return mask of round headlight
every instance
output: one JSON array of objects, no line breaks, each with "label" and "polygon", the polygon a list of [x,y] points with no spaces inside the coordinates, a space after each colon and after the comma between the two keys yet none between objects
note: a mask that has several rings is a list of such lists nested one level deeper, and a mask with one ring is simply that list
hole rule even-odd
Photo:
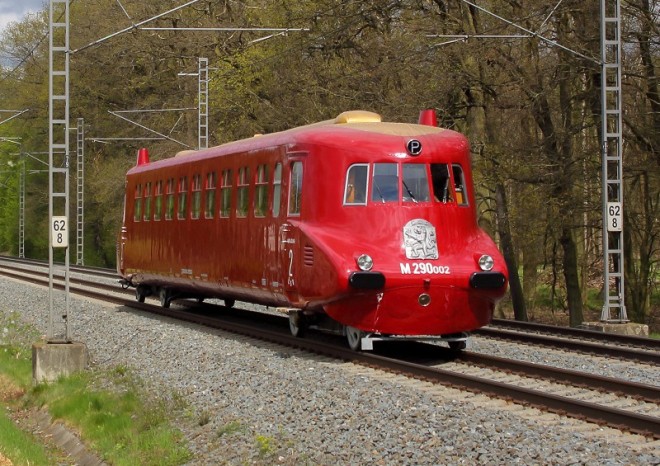
[{"label": "round headlight", "polygon": [[373,265],[373,261],[371,257],[367,254],[363,254],[358,257],[356,261],[359,268],[363,271],[368,271],[372,269]]},{"label": "round headlight", "polygon": [[480,268],[484,271],[491,271],[494,266],[494,262],[493,258],[489,255],[483,255],[479,258],[478,263]]}]

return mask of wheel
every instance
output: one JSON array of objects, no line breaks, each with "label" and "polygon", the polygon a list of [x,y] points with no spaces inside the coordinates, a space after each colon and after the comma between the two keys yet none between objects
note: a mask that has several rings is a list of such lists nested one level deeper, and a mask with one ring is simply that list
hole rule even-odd
[{"label": "wheel", "polygon": [[466,341],[449,341],[448,344],[449,344],[449,348],[454,351],[460,351],[465,349],[466,347]]},{"label": "wheel", "polygon": [[144,303],[147,295],[147,291],[146,287],[142,285],[138,285],[135,290],[136,300],[141,303]]},{"label": "wheel", "polygon": [[295,337],[303,337],[306,331],[307,327],[307,322],[302,312],[296,311],[290,311],[289,314],[289,326],[291,334]]},{"label": "wheel", "polygon": [[224,299],[225,306],[229,308],[230,308],[234,307],[235,303],[235,299]]},{"label": "wheel", "polygon": [[363,335],[362,331],[354,327],[346,326],[345,329],[345,334],[347,338],[348,344],[352,350],[357,351],[361,349],[361,339]]},{"label": "wheel", "polygon": [[170,307],[171,297],[169,290],[166,288],[161,288],[159,294],[161,306],[164,308],[168,308]]}]

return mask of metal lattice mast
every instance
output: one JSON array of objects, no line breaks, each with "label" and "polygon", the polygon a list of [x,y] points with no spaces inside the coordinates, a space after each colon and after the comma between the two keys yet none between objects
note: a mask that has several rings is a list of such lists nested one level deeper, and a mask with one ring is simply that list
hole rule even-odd
[{"label": "metal lattice mast", "polygon": [[199,69],[198,73],[199,87],[198,122],[198,149],[204,149],[208,148],[208,58],[199,57]]},{"label": "metal lattice mast", "polygon": [[[69,312],[70,306],[69,283],[68,226],[69,210],[69,46],[69,10],[69,0],[50,0],[49,17],[49,226],[49,321],[47,338],[49,343],[70,342],[69,325]],[[64,309],[55,311],[53,278],[56,272],[63,274],[65,285]],[[58,266],[56,271],[54,260],[54,248],[64,248],[64,267]]]},{"label": "metal lattice mast", "polygon": [[77,123],[77,202],[76,206],[77,210],[77,248],[76,265],[84,265],[84,171],[84,143],[85,139],[84,128],[84,118],[78,118]]},{"label": "metal lattice mast", "polygon": [[612,322],[623,322],[628,321],[625,307],[624,294],[623,213],[622,121],[621,56],[620,0],[601,0],[601,60],[602,64],[601,77],[602,132],[602,176],[603,222],[604,288],[604,303],[601,315],[601,321]]},{"label": "metal lattice mast", "polygon": [[21,165],[19,175],[19,258],[25,258],[24,248],[25,228],[25,161],[24,157],[21,157]]}]

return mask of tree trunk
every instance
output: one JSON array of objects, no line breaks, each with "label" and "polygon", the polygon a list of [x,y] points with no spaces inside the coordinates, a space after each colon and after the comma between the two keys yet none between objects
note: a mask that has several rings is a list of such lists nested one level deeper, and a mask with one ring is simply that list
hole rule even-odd
[{"label": "tree trunk", "polygon": [[497,182],[496,186],[497,222],[499,236],[502,250],[509,273],[509,285],[515,319],[519,321],[528,321],[526,306],[518,268],[512,236],[510,230],[509,216],[508,211],[505,188],[502,182]]},{"label": "tree trunk", "polygon": [[560,243],[562,247],[564,259],[564,264],[563,269],[566,286],[567,296],[567,301],[570,318],[570,327],[576,327],[580,325],[584,322],[580,288],[579,285],[577,248],[570,229],[565,225],[562,229],[562,234],[560,238]]}]

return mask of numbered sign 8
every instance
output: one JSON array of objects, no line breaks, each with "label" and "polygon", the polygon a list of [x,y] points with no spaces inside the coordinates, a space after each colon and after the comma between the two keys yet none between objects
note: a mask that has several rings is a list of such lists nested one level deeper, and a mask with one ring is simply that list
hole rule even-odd
[{"label": "numbered sign 8", "polygon": [[51,236],[52,240],[51,245],[54,248],[68,248],[68,233],[67,216],[53,216],[51,220]]},{"label": "numbered sign 8", "polygon": [[607,202],[607,230],[611,232],[615,232],[622,231],[622,225],[623,221],[622,214],[622,202]]}]

